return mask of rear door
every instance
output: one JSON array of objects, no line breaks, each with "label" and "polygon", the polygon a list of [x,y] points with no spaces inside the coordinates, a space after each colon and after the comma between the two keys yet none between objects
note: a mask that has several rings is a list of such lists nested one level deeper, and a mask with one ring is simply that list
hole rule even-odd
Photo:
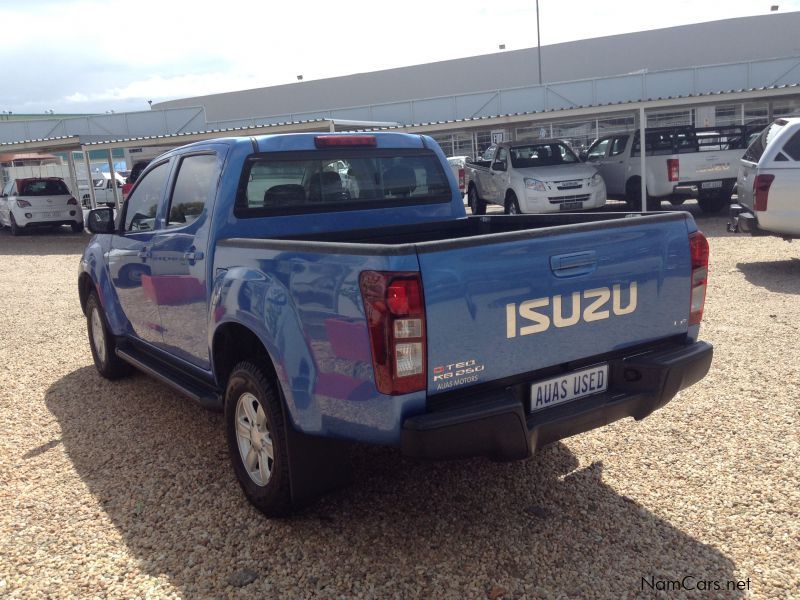
[{"label": "rear door", "polygon": [[459,373],[455,380],[461,387],[510,377],[687,332],[690,297],[690,264],[687,217],[677,213],[609,222],[484,236],[479,240],[455,240],[417,245],[425,298],[428,353],[429,393],[449,390],[447,373]]}]

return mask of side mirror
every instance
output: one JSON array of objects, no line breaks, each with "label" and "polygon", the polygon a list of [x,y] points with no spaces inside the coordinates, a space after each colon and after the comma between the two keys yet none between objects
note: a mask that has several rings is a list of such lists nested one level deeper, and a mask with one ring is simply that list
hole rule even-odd
[{"label": "side mirror", "polygon": [[579,159],[583,162],[587,162],[588,160],[588,153],[586,150],[582,150],[579,154]]},{"label": "side mirror", "polygon": [[109,234],[115,232],[115,227],[113,209],[109,208],[99,208],[89,211],[87,219],[87,227],[92,234]]},{"label": "side mirror", "polygon": [[493,166],[494,170],[499,171],[507,171],[507,165],[506,161],[496,161]]}]

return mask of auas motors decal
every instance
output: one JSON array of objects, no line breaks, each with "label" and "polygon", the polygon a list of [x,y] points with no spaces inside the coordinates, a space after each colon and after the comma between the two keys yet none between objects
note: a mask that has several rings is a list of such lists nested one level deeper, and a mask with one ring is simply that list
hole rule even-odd
[{"label": "auas motors decal", "polygon": [[599,288],[574,292],[566,298],[559,295],[524,301],[518,304],[513,303],[506,305],[506,335],[507,339],[545,332],[552,326],[559,328],[571,327],[581,322],[591,322],[608,319],[613,315],[620,316],[633,313],[637,308],[637,282],[632,281],[624,293],[621,285],[615,285],[611,288]]},{"label": "auas motors decal", "polygon": [[477,374],[485,370],[485,364],[478,364],[475,359],[471,359],[463,361],[434,367],[433,372],[433,381],[436,385],[437,390],[444,390],[469,383],[477,382],[479,375]]}]

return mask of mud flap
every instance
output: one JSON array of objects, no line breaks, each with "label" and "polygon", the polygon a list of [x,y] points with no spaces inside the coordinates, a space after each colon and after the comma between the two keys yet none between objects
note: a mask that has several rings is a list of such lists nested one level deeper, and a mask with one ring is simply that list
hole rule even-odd
[{"label": "mud flap", "polygon": [[349,451],[351,444],[343,441],[305,434],[296,430],[288,417],[284,414],[284,422],[287,444],[292,505],[296,508],[306,505],[325,493],[348,485],[352,479],[352,471]]}]

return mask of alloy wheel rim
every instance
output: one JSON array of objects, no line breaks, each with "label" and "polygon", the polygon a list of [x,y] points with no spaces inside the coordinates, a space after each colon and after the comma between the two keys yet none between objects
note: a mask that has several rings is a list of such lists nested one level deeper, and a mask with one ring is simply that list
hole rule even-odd
[{"label": "alloy wheel rim", "polygon": [[235,420],[237,443],[242,463],[250,478],[256,485],[264,487],[269,482],[274,465],[274,459],[273,442],[271,438],[266,415],[260,402],[252,393],[247,392],[238,397],[235,415]]},{"label": "alloy wheel rim", "polygon": [[92,341],[100,362],[105,363],[107,355],[106,350],[105,337],[98,308],[94,307],[92,311],[91,319],[92,327]]}]

